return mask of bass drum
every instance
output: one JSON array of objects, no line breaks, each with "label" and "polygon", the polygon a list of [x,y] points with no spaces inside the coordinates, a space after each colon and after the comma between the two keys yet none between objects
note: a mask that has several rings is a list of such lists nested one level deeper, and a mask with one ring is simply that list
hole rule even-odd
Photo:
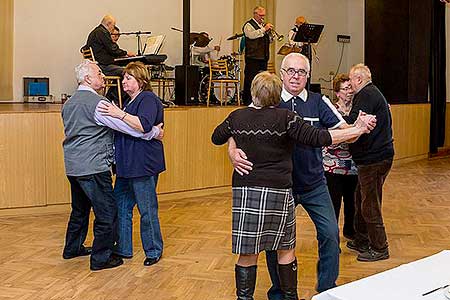
[{"label": "bass drum", "polygon": [[[220,87],[216,83],[216,87],[213,92],[213,88],[211,89],[210,100],[210,104],[220,104],[220,101],[217,99],[223,99],[226,104],[232,104],[237,102],[237,93],[236,95],[237,87],[237,83],[229,83],[227,87],[224,84],[223,91],[223,97],[220,97]],[[209,81],[209,75],[205,75],[202,79],[200,83],[199,90],[199,101],[205,104],[207,103],[206,98],[207,100]]]}]

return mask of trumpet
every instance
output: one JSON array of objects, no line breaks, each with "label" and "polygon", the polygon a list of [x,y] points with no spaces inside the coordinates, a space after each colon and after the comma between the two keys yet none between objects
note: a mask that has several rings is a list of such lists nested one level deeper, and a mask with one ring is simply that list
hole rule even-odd
[{"label": "trumpet", "polygon": [[[268,33],[269,36],[272,41],[276,39],[279,43],[280,42],[284,40],[284,35],[281,35],[277,32],[276,32],[275,28],[272,28]],[[261,24],[264,26],[267,24],[265,23]]]}]

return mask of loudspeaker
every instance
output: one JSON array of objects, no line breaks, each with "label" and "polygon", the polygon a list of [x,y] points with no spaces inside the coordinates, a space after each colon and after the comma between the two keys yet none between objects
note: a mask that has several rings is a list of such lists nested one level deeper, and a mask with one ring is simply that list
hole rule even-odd
[{"label": "loudspeaker", "polygon": [[312,92],[313,92],[317,93],[322,94],[321,91],[321,84],[319,83],[311,83],[310,86],[309,90]]},{"label": "loudspeaker", "polygon": [[198,66],[184,65],[179,65],[175,67],[175,104],[180,105],[190,105],[198,103],[198,95],[200,78]]}]

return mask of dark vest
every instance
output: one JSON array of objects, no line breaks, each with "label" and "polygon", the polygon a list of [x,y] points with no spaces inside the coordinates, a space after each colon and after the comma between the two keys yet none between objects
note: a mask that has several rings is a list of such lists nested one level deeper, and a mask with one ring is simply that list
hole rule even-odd
[{"label": "dark vest", "polygon": [[[269,50],[270,38],[266,33],[264,36],[256,39],[249,39],[247,36],[245,39],[245,57],[247,58],[265,60],[267,61],[269,58]],[[259,25],[258,25],[254,19],[251,19],[244,24],[244,28],[248,22],[256,30],[260,29]]]}]

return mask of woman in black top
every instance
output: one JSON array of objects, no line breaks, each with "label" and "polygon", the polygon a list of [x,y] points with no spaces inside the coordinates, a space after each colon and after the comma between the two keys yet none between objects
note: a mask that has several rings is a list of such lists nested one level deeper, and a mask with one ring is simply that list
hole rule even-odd
[{"label": "woman in black top", "polygon": [[279,273],[282,289],[286,299],[297,299],[297,264],[295,256],[295,206],[291,191],[292,181],[291,177],[292,167],[291,157],[295,143],[299,142],[316,147],[328,145],[357,137],[368,130],[364,123],[360,122],[354,127],[342,130],[329,131],[311,126],[295,113],[285,109],[276,108],[280,100],[281,82],[277,76],[263,71],[252,82],[251,91],[253,103],[248,107],[234,111],[216,128],[212,136],[213,143],[217,145],[225,144],[231,136],[239,147],[247,154],[248,160],[253,162],[253,171],[243,177],[234,171],[232,180],[233,192],[232,225],[232,252],[240,255],[235,270],[238,299],[252,299],[256,280],[256,265],[259,252],[266,250],[278,250]]}]

